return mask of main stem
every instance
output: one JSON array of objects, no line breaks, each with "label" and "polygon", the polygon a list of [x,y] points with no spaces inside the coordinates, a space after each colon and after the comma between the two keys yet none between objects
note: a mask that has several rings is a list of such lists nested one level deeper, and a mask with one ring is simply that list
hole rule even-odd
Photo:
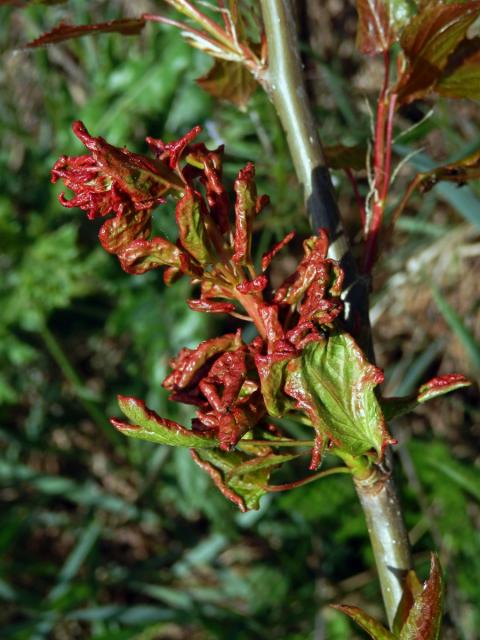
[{"label": "main stem", "polygon": [[[342,225],[328,169],[326,165],[319,135],[305,89],[294,18],[290,0],[260,0],[268,47],[268,70],[261,80],[276,109],[286,135],[297,176],[304,189],[304,194],[313,230],[317,231],[320,226],[328,229],[332,243],[330,255],[341,263],[346,275],[347,288],[345,299],[347,329],[353,334],[372,360],[373,352],[368,312],[368,282],[359,276]],[[391,474],[391,469],[375,465],[367,475],[359,474],[355,479],[355,487],[365,515],[380,582],[388,620],[391,627],[402,595],[402,579],[406,571],[411,568],[410,548],[397,493]]]},{"label": "main stem", "polygon": [[345,274],[344,292],[342,296],[345,306],[345,319],[348,331],[353,334],[366,352],[373,358],[373,350],[369,325],[368,306],[369,280],[359,274],[344,231],[330,175],[325,159],[317,128],[305,88],[299,51],[295,20],[289,0],[260,0],[266,34],[268,51],[268,68],[260,80],[273,103],[287,137],[288,145],[298,179],[304,190],[304,197],[312,228],[315,234],[320,227],[327,229],[330,239],[329,256],[340,262]]}]

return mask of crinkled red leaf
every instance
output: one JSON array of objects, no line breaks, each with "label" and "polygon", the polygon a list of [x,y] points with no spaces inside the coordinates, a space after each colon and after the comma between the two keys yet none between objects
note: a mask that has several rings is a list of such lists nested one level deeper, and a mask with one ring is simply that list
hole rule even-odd
[{"label": "crinkled red leaf", "polygon": [[261,275],[250,281],[246,280],[239,284],[236,288],[239,292],[243,294],[247,294],[256,292],[260,292],[264,290],[268,284],[268,277]]},{"label": "crinkled red leaf", "polygon": [[169,165],[170,169],[174,170],[178,168],[181,157],[184,155],[189,145],[191,145],[194,139],[201,133],[202,129],[200,126],[194,126],[189,132],[179,139],[172,142],[166,143],[161,140],[150,137],[146,138],[147,143],[161,160]]},{"label": "crinkled red leaf", "polygon": [[152,215],[150,210],[143,209],[141,210],[128,210],[106,221],[102,226],[99,232],[99,237],[102,247],[108,252],[114,254],[118,254],[125,250],[133,241],[139,239],[146,240],[150,236],[151,230],[151,219]]},{"label": "crinkled red leaf", "polygon": [[113,32],[128,36],[140,34],[146,23],[143,17],[138,18],[128,18],[115,20],[111,20],[107,22],[88,25],[70,25],[63,22],[49,32],[32,41],[25,46],[28,48],[34,48],[57,43],[87,35]]},{"label": "crinkled red leaf", "polygon": [[264,254],[262,257],[261,266],[262,271],[266,271],[275,255],[295,237],[295,233],[293,231],[288,234],[281,241],[274,245],[272,249]]},{"label": "crinkled red leaf", "polygon": [[251,245],[253,226],[253,222],[257,212],[257,193],[254,179],[255,175],[254,164],[248,163],[245,168],[240,171],[234,184],[234,188],[236,196],[235,209],[235,217],[234,252],[233,261],[239,264],[245,264],[251,261]]},{"label": "crinkled red leaf", "polygon": [[72,125],[73,131],[91,153],[91,156],[80,156],[71,158],[63,156],[56,162],[52,170],[52,183],[62,179],[67,187],[76,193],[75,197],[68,201],[62,195],[60,199],[64,206],[73,207],[77,206],[87,211],[90,218],[105,216],[112,211],[119,214],[127,207],[138,209],[149,209],[163,202],[163,196],[171,190],[178,190],[182,188],[182,181],[169,168],[158,161],[112,146],[100,137],[95,138],[90,136],[84,125],[78,121]]},{"label": "crinkled red leaf", "polygon": [[170,391],[186,388],[194,379],[199,370],[210,360],[214,357],[227,351],[237,349],[241,347],[242,343],[240,331],[236,333],[227,334],[204,341],[194,349],[184,348],[177,357],[170,362],[173,371],[164,381],[163,386]]},{"label": "crinkled red leaf", "polygon": [[152,269],[168,266],[168,267],[181,268],[182,264],[181,258],[182,252],[179,248],[167,240],[161,237],[156,237],[151,240],[136,239],[132,242],[118,255],[121,266],[127,273],[138,275],[142,274]]},{"label": "crinkled red leaf", "polygon": [[312,237],[304,241],[304,250],[305,256],[300,263],[295,271],[276,291],[274,298],[274,302],[278,303],[295,304],[299,302],[312,283],[318,279],[325,282],[328,277],[328,265],[326,261],[326,256],[328,248],[328,237],[325,231],[321,229],[317,237]]},{"label": "crinkled red leaf", "polygon": [[201,300],[187,300],[187,303],[190,309],[201,312],[210,313],[232,313],[237,309],[233,303],[219,301],[207,300],[199,299]]}]

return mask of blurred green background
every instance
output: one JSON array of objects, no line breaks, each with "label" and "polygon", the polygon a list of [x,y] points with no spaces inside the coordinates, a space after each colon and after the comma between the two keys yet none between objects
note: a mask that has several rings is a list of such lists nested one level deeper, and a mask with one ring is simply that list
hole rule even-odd
[{"label": "blurred green background", "polygon": [[[56,200],[61,186],[50,184],[50,169],[58,155],[81,152],[69,125],[81,118],[92,132],[118,145],[145,152],[145,135],[174,139],[198,123],[204,127],[203,140],[212,145],[225,142],[227,181],[248,160],[256,161],[260,190],[270,194],[272,203],[256,230],[256,256],[292,229],[306,235],[308,229],[286,145],[272,108],[259,90],[245,113],[213,101],[194,82],[211,64],[204,55],[189,48],[174,29],[150,24],[139,38],[103,34],[32,52],[17,48],[62,21],[87,23],[162,9],[161,2],[73,1],[57,6],[0,7],[0,448],[0,600],[0,638],[12,640],[228,639],[339,640],[364,637],[339,613],[327,608],[330,602],[357,604],[381,618],[382,610],[362,515],[348,477],[333,477],[288,493],[264,497],[260,511],[241,514],[212,487],[210,479],[192,463],[189,453],[125,439],[112,430],[106,417],[117,414],[116,393],[139,396],[162,415],[188,423],[190,413],[168,402],[161,384],[173,354],[225,329],[221,321],[190,311],[184,303],[189,288],[184,281],[167,290],[158,271],[137,277],[122,272],[115,258],[104,253],[96,240],[99,224],[88,222],[79,210],[63,209]],[[379,363],[386,370],[388,393],[407,393],[429,376],[458,370],[476,379],[480,368],[478,275],[480,264],[480,192],[477,184],[459,189],[447,184],[412,202],[376,270],[372,312]],[[475,388],[432,403],[392,427],[399,440],[397,471],[419,574],[425,578],[431,548],[439,551],[448,582],[444,639],[476,640],[480,626],[480,560],[479,407]],[[353,3],[303,1],[298,3],[309,88],[326,143],[365,144],[370,132],[368,100],[372,103],[381,78],[375,59],[363,63],[354,50],[355,14]],[[419,104],[401,114],[396,145],[396,162],[420,148],[400,172],[394,192],[399,195],[413,169],[459,156],[480,147],[480,121],[477,104],[441,102],[426,120],[431,104]],[[334,175],[341,207],[354,243],[359,241],[359,219],[349,184],[340,173]],[[287,481],[305,474],[305,460],[299,460],[279,479]],[[286,254],[277,269],[290,272],[295,261]],[[359,174],[361,189],[366,192],[366,175]]]}]

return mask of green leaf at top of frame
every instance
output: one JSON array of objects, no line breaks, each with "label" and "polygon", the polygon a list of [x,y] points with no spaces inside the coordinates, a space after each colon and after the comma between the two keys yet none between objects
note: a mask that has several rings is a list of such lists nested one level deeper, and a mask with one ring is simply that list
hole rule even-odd
[{"label": "green leaf at top of frame", "polygon": [[406,70],[401,76],[395,90],[398,94],[399,103],[405,104],[420,98],[436,90],[444,77],[449,75],[449,66],[465,45],[468,30],[480,15],[480,1],[441,3],[435,0],[431,0],[422,4],[417,15],[412,18],[405,27],[400,38],[400,43],[408,63]]},{"label": "green leaf at top of frame", "polygon": [[239,62],[220,59],[216,59],[213,65],[207,73],[196,80],[200,87],[212,96],[232,103],[241,109],[245,109],[252,95],[258,86],[257,82],[253,76],[243,64]]},{"label": "green leaf at top of frame", "polygon": [[319,437],[326,444],[330,441],[350,455],[356,456],[375,451],[379,460],[382,456],[385,446],[394,442],[388,433],[383,415],[374,390],[383,379],[382,371],[369,363],[352,337],[346,333],[337,333],[323,340],[307,344],[303,350],[301,356],[291,361],[287,367],[286,393],[297,400],[296,408],[307,413]]},{"label": "green leaf at top of frame", "polygon": [[78,38],[87,35],[102,33],[118,33],[125,36],[138,35],[142,30],[146,23],[145,18],[140,17],[136,18],[128,18],[106,21],[108,22],[85,25],[70,25],[65,23],[61,23],[55,28],[32,41],[27,44],[25,48],[35,48],[58,43],[68,40]]},{"label": "green leaf at top of frame", "polygon": [[128,436],[170,446],[191,447],[208,447],[212,448],[218,446],[218,441],[214,438],[194,433],[173,421],[162,418],[153,411],[147,408],[144,402],[132,397],[118,396],[120,408],[130,421],[130,423],[114,418],[110,422],[122,433]]},{"label": "green leaf at top of frame", "polygon": [[382,398],[381,401],[382,410],[386,420],[389,421],[413,411],[417,406],[439,396],[449,393],[458,389],[470,386],[471,382],[467,378],[460,374],[449,374],[436,377],[421,386],[417,392],[409,396],[401,397]]},{"label": "green leaf at top of frame", "polygon": [[360,608],[354,606],[344,605],[330,605],[335,609],[339,610],[347,615],[358,624],[361,628],[365,630],[373,640],[396,640],[398,637],[390,632],[380,623]]},{"label": "green leaf at top of frame", "polygon": [[394,42],[398,40],[400,30],[409,20],[415,10],[415,3],[411,0],[357,0],[358,23],[357,32],[357,46],[362,53],[372,55],[388,51]]},{"label": "green leaf at top of frame", "polygon": [[458,48],[450,59],[444,74],[436,86],[436,91],[441,95],[448,98],[466,98],[476,100],[480,100],[480,38],[476,37],[464,41]]}]

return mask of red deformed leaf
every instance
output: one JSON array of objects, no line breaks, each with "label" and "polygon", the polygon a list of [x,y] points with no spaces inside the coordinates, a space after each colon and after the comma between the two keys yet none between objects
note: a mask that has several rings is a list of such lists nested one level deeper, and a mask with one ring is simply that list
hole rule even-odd
[{"label": "red deformed leaf", "polygon": [[250,71],[246,68],[244,64],[239,62],[220,59],[216,59],[213,65],[207,74],[197,79],[197,83],[206,91],[214,97],[231,102],[241,109],[245,108],[257,86],[257,82]]},{"label": "red deformed leaf", "polygon": [[251,244],[254,219],[257,213],[257,195],[256,186],[254,181],[255,173],[254,164],[248,163],[245,168],[240,171],[234,185],[234,189],[236,194],[235,211],[235,223],[234,246],[235,252],[233,258],[234,262],[241,264],[248,264],[251,260]]},{"label": "red deformed leaf", "polygon": [[465,38],[469,28],[476,20],[480,14],[480,0],[472,0],[468,2],[460,2],[440,3],[432,0],[421,6],[419,13],[409,22],[402,33],[401,44],[408,61],[408,67],[401,77],[396,90],[401,103],[407,103],[424,96],[435,88],[442,78],[450,58]]},{"label": "red deformed leaf", "polygon": [[152,269],[168,266],[169,267],[182,268],[182,263],[181,258],[182,252],[179,248],[167,240],[161,237],[156,237],[151,240],[136,239],[132,242],[118,255],[122,268],[128,273],[136,275],[142,274]]},{"label": "red deformed leaf", "polygon": [[262,257],[261,266],[262,271],[266,271],[276,254],[285,246],[295,237],[295,232],[293,231],[288,234],[281,241],[274,245],[272,249],[264,254]]},{"label": "red deformed leaf", "polygon": [[197,348],[193,349],[184,348],[177,357],[170,362],[173,371],[164,381],[163,386],[168,390],[173,391],[186,388],[194,379],[197,373],[208,361],[224,352],[237,349],[241,347],[242,343],[240,331],[236,333],[226,334],[222,336],[203,341]]},{"label": "red deformed leaf", "polygon": [[443,597],[443,581],[441,569],[437,556],[432,553],[430,575],[428,579],[424,584],[422,592],[416,597],[404,626],[402,628],[399,636],[399,640],[439,640],[441,628]]},{"label": "red deformed leaf", "polygon": [[447,374],[434,378],[420,387],[417,398],[418,402],[422,403],[444,394],[449,393],[458,389],[471,386],[471,381],[461,374]]},{"label": "red deformed leaf", "polygon": [[329,278],[329,261],[325,260],[328,248],[328,236],[324,230],[320,228],[318,236],[309,238],[303,242],[305,256],[302,260],[293,274],[286,280],[282,286],[277,289],[274,298],[274,302],[279,303],[284,303],[292,305],[298,303],[313,282],[319,280],[326,286]]},{"label": "red deformed leaf", "polygon": [[61,23],[51,31],[34,40],[26,45],[27,48],[34,48],[57,43],[87,35],[113,32],[128,36],[140,34],[146,23],[143,17],[138,18],[129,18],[113,20],[107,22],[88,25],[70,25],[66,23]]},{"label": "red deformed leaf", "polygon": [[255,278],[251,281],[246,280],[239,284],[236,288],[239,292],[243,294],[247,294],[256,292],[260,292],[264,290],[268,284],[268,277],[261,275]]},{"label": "red deformed leaf", "polygon": [[60,200],[65,207],[79,207],[88,212],[89,218],[102,217],[113,211],[118,214],[122,213],[126,206],[136,209],[149,209],[163,202],[163,197],[172,190],[179,190],[183,188],[183,182],[169,168],[158,161],[112,146],[100,137],[91,137],[82,122],[75,122],[72,126],[74,133],[92,154],[75,157],[62,156],[55,164],[52,170],[52,183],[62,179],[66,186],[76,193],[75,197],[68,201],[61,195]]},{"label": "red deformed leaf", "polygon": [[145,139],[158,158],[167,163],[172,170],[177,169],[181,158],[184,154],[188,146],[192,144],[193,140],[201,133],[202,129],[201,127],[197,125],[181,138],[172,142],[166,143],[159,139],[148,137]]},{"label": "red deformed leaf", "polygon": [[233,312],[237,309],[233,303],[220,301],[206,300],[201,299],[199,300],[187,300],[187,304],[191,310],[207,313],[226,313],[228,314]]},{"label": "red deformed leaf", "polygon": [[139,239],[146,240],[150,236],[151,230],[151,211],[147,209],[139,210],[128,210],[106,221],[102,226],[99,232],[99,237],[102,247],[108,252],[114,254],[118,254],[125,250],[133,241]]}]

